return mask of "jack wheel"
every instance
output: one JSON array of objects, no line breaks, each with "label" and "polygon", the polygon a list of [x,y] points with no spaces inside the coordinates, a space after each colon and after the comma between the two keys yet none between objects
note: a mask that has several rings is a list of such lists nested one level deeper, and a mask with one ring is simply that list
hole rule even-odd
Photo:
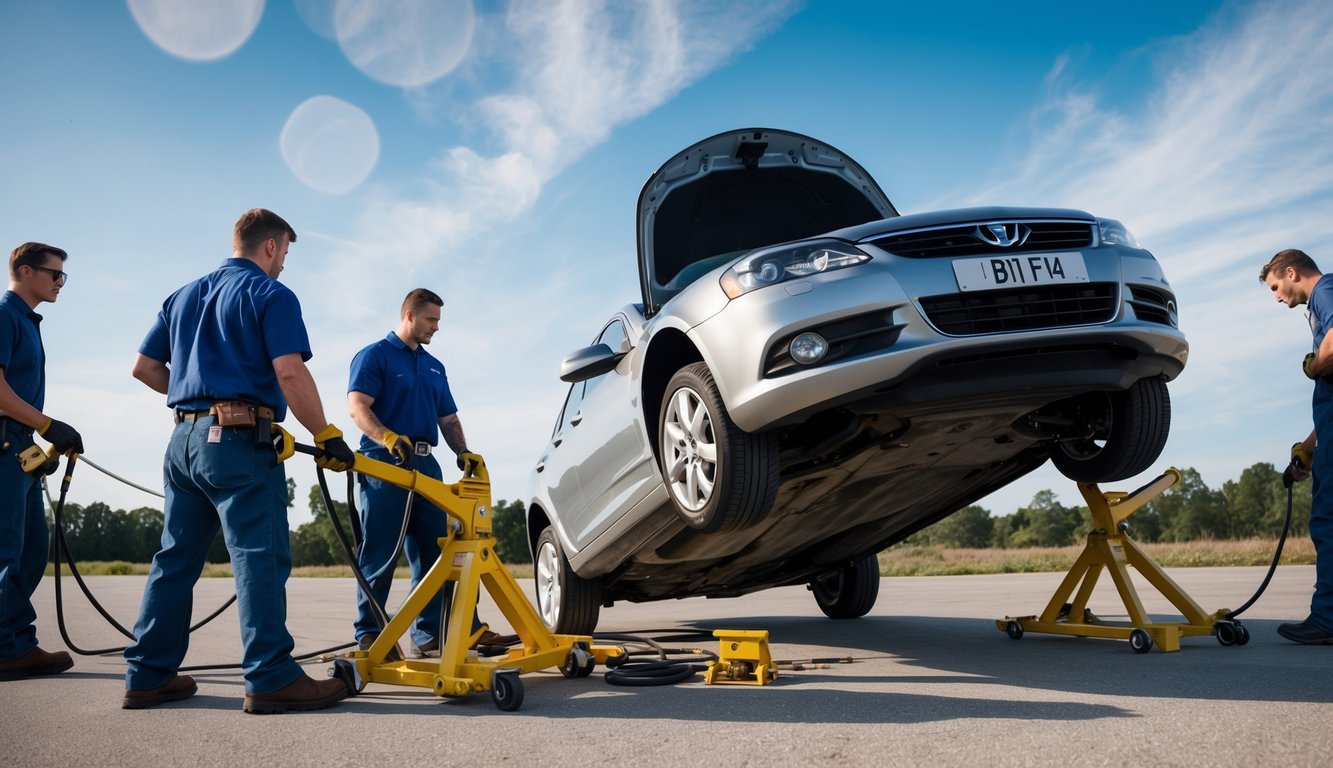
[{"label": "jack wheel", "polygon": [[508,712],[517,711],[522,704],[524,696],[524,690],[518,669],[497,669],[492,673],[491,688],[491,698],[497,709]]},{"label": "jack wheel", "polygon": [[337,679],[343,683],[347,690],[349,697],[356,696],[361,690],[357,684],[357,677],[354,665],[350,660],[342,659],[336,659],[328,672],[329,677]]},{"label": "jack wheel", "polygon": [[1136,628],[1129,634],[1129,643],[1131,648],[1135,653],[1142,654],[1148,653],[1153,648],[1153,641],[1151,635],[1145,630],[1141,628]]},{"label": "jack wheel", "polygon": [[1250,638],[1250,634],[1248,630],[1244,625],[1238,622],[1235,624],[1236,630],[1236,645],[1243,646],[1249,642]]},{"label": "jack wheel", "polygon": [[1024,631],[1020,623],[1012,620],[1006,623],[1005,631],[1009,638],[1017,641],[1023,637]]},{"label": "jack wheel", "polygon": [[585,649],[575,647],[571,650],[560,670],[564,678],[584,678],[589,676],[595,667],[596,663],[595,657]]},{"label": "jack wheel", "polygon": [[1227,647],[1237,644],[1238,640],[1238,625],[1232,623],[1228,621],[1218,622],[1215,626],[1215,635],[1220,645]]}]

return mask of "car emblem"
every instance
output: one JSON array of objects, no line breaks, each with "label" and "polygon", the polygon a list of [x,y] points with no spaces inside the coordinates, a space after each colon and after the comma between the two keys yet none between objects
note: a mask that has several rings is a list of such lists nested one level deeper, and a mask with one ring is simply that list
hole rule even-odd
[{"label": "car emblem", "polygon": [[990,223],[976,226],[976,236],[982,241],[1000,248],[1007,248],[1021,245],[1025,242],[1031,231],[1027,226],[1016,222],[1008,223]]}]

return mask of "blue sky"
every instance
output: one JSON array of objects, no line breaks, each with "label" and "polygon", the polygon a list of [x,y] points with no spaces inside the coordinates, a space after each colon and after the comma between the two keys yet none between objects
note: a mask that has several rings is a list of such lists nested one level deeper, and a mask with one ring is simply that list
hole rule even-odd
[{"label": "blue sky", "polygon": [[[1280,462],[1310,427],[1309,384],[1298,371],[1310,341],[1303,316],[1277,306],[1256,279],[1258,267],[1279,248],[1298,247],[1333,260],[1333,6],[1322,2],[920,3],[829,1],[605,2],[422,0],[137,0],[97,3],[52,0],[0,5],[0,169],[0,227],[5,251],[29,239],[69,249],[71,280],[42,323],[48,352],[48,413],[81,429],[90,459],[140,484],[157,487],[170,419],[162,399],[128,376],[137,346],[166,294],[228,257],[231,224],[247,207],[267,206],[287,218],[299,232],[282,278],[302,300],[315,354],[311,364],[331,420],[353,434],[343,394],[353,352],[394,328],[401,296],[420,284],[446,296],[442,329],[430,350],[445,361],[471,446],[489,460],[495,498],[521,498],[565,392],[555,373],[563,354],[588,342],[608,314],[637,297],[634,206],[641,184],[669,155],[701,138],[738,126],[778,127],[818,137],[858,159],[904,213],[977,204],[1053,205],[1119,218],[1158,256],[1178,294],[1192,359],[1173,387],[1173,438],[1148,479],[1167,466],[1194,467],[1215,488],[1258,461]],[[1046,487],[1078,504],[1076,489],[1048,467],[981,502],[995,514],[1008,514]],[[84,468],[77,472],[69,498],[130,508],[159,501]],[[288,465],[301,490],[292,525],[305,521],[312,466]]]}]

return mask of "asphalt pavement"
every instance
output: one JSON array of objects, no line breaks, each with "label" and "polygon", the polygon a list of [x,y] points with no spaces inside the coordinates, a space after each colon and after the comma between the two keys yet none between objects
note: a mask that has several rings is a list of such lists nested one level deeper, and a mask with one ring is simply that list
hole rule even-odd
[{"label": "asphalt pavement", "polygon": [[[885,578],[875,610],[860,620],[825,619],[804,587],[781,588],[735,599],[622,604],[603,610],[599,631],[767,629],[774,660],[849,657],[851,662],[783,669],[768,686],[705,686],[702,675],[674,686],[631,688],[607,685],[600,668],[585,679],[567,679],[555,670],[524,674],[524,704],[515,712],[499,712],[486,692],[449,700],[421,688],[372,684],[360,695],[321,712],[257,716],[241,713],[242,681],[238,670],[195,671],[200,693],[189,700],[145,711],[120,710],[124,665],[118,654],[78,656],[73,669],[56,677],[0,683],[0,741],[12,766],[315,766],[403,764],[680,766],[988,765],[1324,766],[1333,752],[1333,646],[1295,646],[1274,634],[1277,623],[1305,617],[1314,574],[1310,566],[1283,566],[1262,598],[1243,618],[1252,638],[1246,646],[1223,647],[1212,637],[1184,638],[1180,652],[1135,654],[1124,641],[1027,634],[1016,642],[995,628],[995,618],[1041,613],[1062,574]],[[288,586],[289,622],[300,655],[350,641],[354,588],[351,579],[293,579]],[[1172,569],[1171,574],[1205,611],[1237,607],[1259,586],[1263,568]],[[73,643],[88,650],[125,644],[67,578],[62,581],[67,629]],[[234,607],[193,635],[186,665],[235,663],[241,651]],[[145,580],[139,576],[88,578],[92,591],[119,622],[132,626]],[[53,578],[46,578],[37,593],[40,641],[49,651],[66,647],[57,628]],[[204,579],[195,591],[195,616],[206,616],[231,594],[231,579]],[[1124,616],[1117,595],[1105,577],[1090,607],[1102,618]],[[1144,585],[1144,604],[1159,622],[1174,620],[1175,610]],[[498,630],[508,629],[488,596],[480,612]],[[309,673],[323,676],[329,663],[312,662]],[[712,638],[692,644],[716,651]]]}]

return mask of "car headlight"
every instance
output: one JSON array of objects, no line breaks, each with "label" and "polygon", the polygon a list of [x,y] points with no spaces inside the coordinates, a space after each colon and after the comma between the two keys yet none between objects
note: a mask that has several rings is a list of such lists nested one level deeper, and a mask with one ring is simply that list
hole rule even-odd
[{"label": "car headlight", "polygon": [[720,284],[727,297],[733,299],[759,288],[790,280],[862,264],[872,259],[869,255],[849,244],[833,239],[781,246],[752,253],[735,264],[720,277]]},{"label": "car headlight", "polygon": [[1142,247],[1132,233],[1118,220],[1097,218],[1101,242],[1105,244],[1126,246],[1138,249]]}]

